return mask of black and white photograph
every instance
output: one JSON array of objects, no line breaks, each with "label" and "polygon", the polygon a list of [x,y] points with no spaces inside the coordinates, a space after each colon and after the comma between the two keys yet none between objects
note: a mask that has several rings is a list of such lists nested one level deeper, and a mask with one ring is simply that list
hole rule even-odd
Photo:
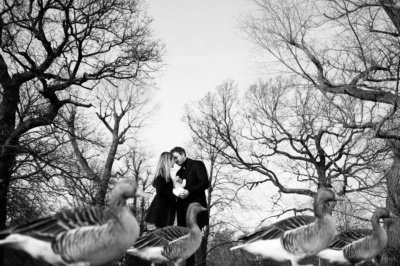
[{"label": "black and white photograph", "polygon": [[345,266],[400,266],[400,1],[396,0],[0,0],[0,266]]}]

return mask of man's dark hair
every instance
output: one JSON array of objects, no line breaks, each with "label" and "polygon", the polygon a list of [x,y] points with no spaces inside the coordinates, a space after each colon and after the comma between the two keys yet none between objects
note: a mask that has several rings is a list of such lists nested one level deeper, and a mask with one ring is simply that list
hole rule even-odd
[{"label": "man's dark hair", "polygon": [[173,153],[176,152],[182,155],[186,156],[186,154],[185,150],[181,147],[175,147],[169,152]]}]

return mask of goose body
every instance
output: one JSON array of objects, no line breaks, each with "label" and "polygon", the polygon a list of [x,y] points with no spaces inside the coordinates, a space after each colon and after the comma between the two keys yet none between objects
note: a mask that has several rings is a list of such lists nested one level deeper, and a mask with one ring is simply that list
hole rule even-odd
[{"label": "goose body", "polygon": [[381,253],[387,244],[387,234],[384,228],[379,223],[380,218],[392,218],[397,217],[385,208],[378,208],[374,213],[371,219],[372,227],[374,229],[352,229],[344,232],[337,235],[332,243],[325,249],[318,253],[318,256],[333,262],[346,265],[354,265],[363,264],[364,262],[372,259]]},{"label": "goose body", "polygon": [[[315,221],[315,217],[311,216],[307,216],[296,216],[287,218],[273,224],[269,226],[261,228],[256,231],[249,234],[243,236],[238,239],[238,241],[242,241],[245,243],[234,247],[230,250],[242,249],[250,253],[261,256],[267,258],[277,261],[286,261],[290,254],[284,247],[281,242],[286,232],[291,232],[296,229],[307,226]],[[267,249],[269,254],[267,257],[263,254],[264,254]]]},{"label": "goose body", "polygon": [[290,260],[293,266],[297,266],[302,259],[315,255],[330,244],[334,238],[336,233],[336,223],[327,211],[326,202],[333,201],[344,200],[332,190],[327,188],[320,188],[317,192],[314,202],[314,211],[315,217],[311,216],[296,216],[285,219],[241,237],[237,240],[245,242],[242,244],[231,248],[231,250],[240,249],[244,250],[248,252],[266,259],[271,259],[277,261],[285,261]]},{"label": "goose body", "polygon": [[129,209],[126,205],[126,198],[142,195],[142,192],[137,190],[137,185],[135,181],[126,179],[119,182],[112,192],[110,203],[110,211],[105,211],[99,207],[91,206],[77,208],[59,212],[52,216],[35,220],[23,225],[17,226],[0,232],[0,246],[3,246],[23,251],[36,259],[42,260],[53,265],[68,265],[81,266],[101,265],[123,254],[127,248],[131,245],[139,235],[139,227],[137,221]]},{"label": "goose body", "polygon": [[134,245],[126,251],[126,253],[140,258],[158,263],[172,262],[176,265],[180,265],[185,260],[193,254],[200,246],[202,238],[202,233],[196,222],[197,213],[208,210],[196,202],[189,205],[186,219],[188,227],[174,226],[170,226],[159,229],[138,238]]}]

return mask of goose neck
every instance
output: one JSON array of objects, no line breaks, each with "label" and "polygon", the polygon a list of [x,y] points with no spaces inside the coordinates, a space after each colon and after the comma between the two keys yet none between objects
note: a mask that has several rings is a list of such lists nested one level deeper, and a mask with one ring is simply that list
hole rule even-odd
[{"label": "goose neck", "polygon": [[120,196],[114,196],[116,197],[111,197],[110,201],[110,205],[111,209],[117,209],[126,205],[126,199],[124,197]]},{"label": "goose neck", "polygon": [[381,227],[379,222],[380,216],[379,216],[375,214],[374,214],[371,219],[371,223],[372,225],[373,231],[378,231],[380,228]]},{"label": "goose neck", "polygon": [[187,215],[186,219],[186,223],[187,227],[191,229],[198,228],[199,228],[197,224],[197,218],[196,220],[197,214],[198,213],[190,212]]},{"label": "goose neck", "polygon": [[316,200],[314,204],[314,213],[315,217],[316,217],[321,219],[327,217],[325,216],[330,216],[330,210],[327,202],[319,200]]}]

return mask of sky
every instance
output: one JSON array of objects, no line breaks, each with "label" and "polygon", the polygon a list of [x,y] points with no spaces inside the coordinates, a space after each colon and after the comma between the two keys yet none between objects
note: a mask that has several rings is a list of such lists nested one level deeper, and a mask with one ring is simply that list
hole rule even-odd
[{"label": "sky", "polygon": [[[171,150],[175,146],[184,147],[190,153],[191,147],[187,146],[190,139],[190,130],[181,120],[184,114],[184,105],[197,101],[228,79],[233,79],[241,90],[245,90],[262,76],[263,72],[258,69],[257,56],[254,52],[254,47],[252,43],[244,39],[238,27],[238,20],[240,15],[254,7],[251,0],[145,0],[148,5],[147,14],[154,19],[152,26],[154,30],[154,35],[164,43],[166,52],[164,59],[166,65],[160,72],[155,81],[159,88],[155,100],[160,104],[160,108],[154,117],[144,136],[152,153],[152,161],[154,165],[162,152]],[[242,191],[252,199],[256,198],[260,205],[270,205],[262,210],[267,211],[271,209],[271,194],[275,193],[276,189],[269,183],[265,183],[250,192]],[[251,215],[248,210],[241,210],[237,215],[244,218],[247,224],[252,223],[256,225],[266,217],[264,212],[256,212]],[[173,172],[177,171],[179,167],[174,167]],[[288,196],[288,201],[293,200]]]},{"label": "sky", "polygon": [[159,89],[154,100],[160,104],[160,108],[154,117],[150,126],[145,133],[152,151],[157,155],[164,151],[168,151],[175,146],[181,146],[189,150],[186,146],[190,138],[190,131],[181,120],[184,113],[184,105],[197,101],[228,79],[234,79],[239,87],[246,88],[259,77],[251,58],[252,44],[240,36],[237,22],[239,15],[249,9],[252,5],[249,0],[146,0],[148,7],[147,14],[154,19],[152,26],[155,36],[165,44],[165,52],[164,61],[166,65],[160,72],[156,78],[156,83]]}]

